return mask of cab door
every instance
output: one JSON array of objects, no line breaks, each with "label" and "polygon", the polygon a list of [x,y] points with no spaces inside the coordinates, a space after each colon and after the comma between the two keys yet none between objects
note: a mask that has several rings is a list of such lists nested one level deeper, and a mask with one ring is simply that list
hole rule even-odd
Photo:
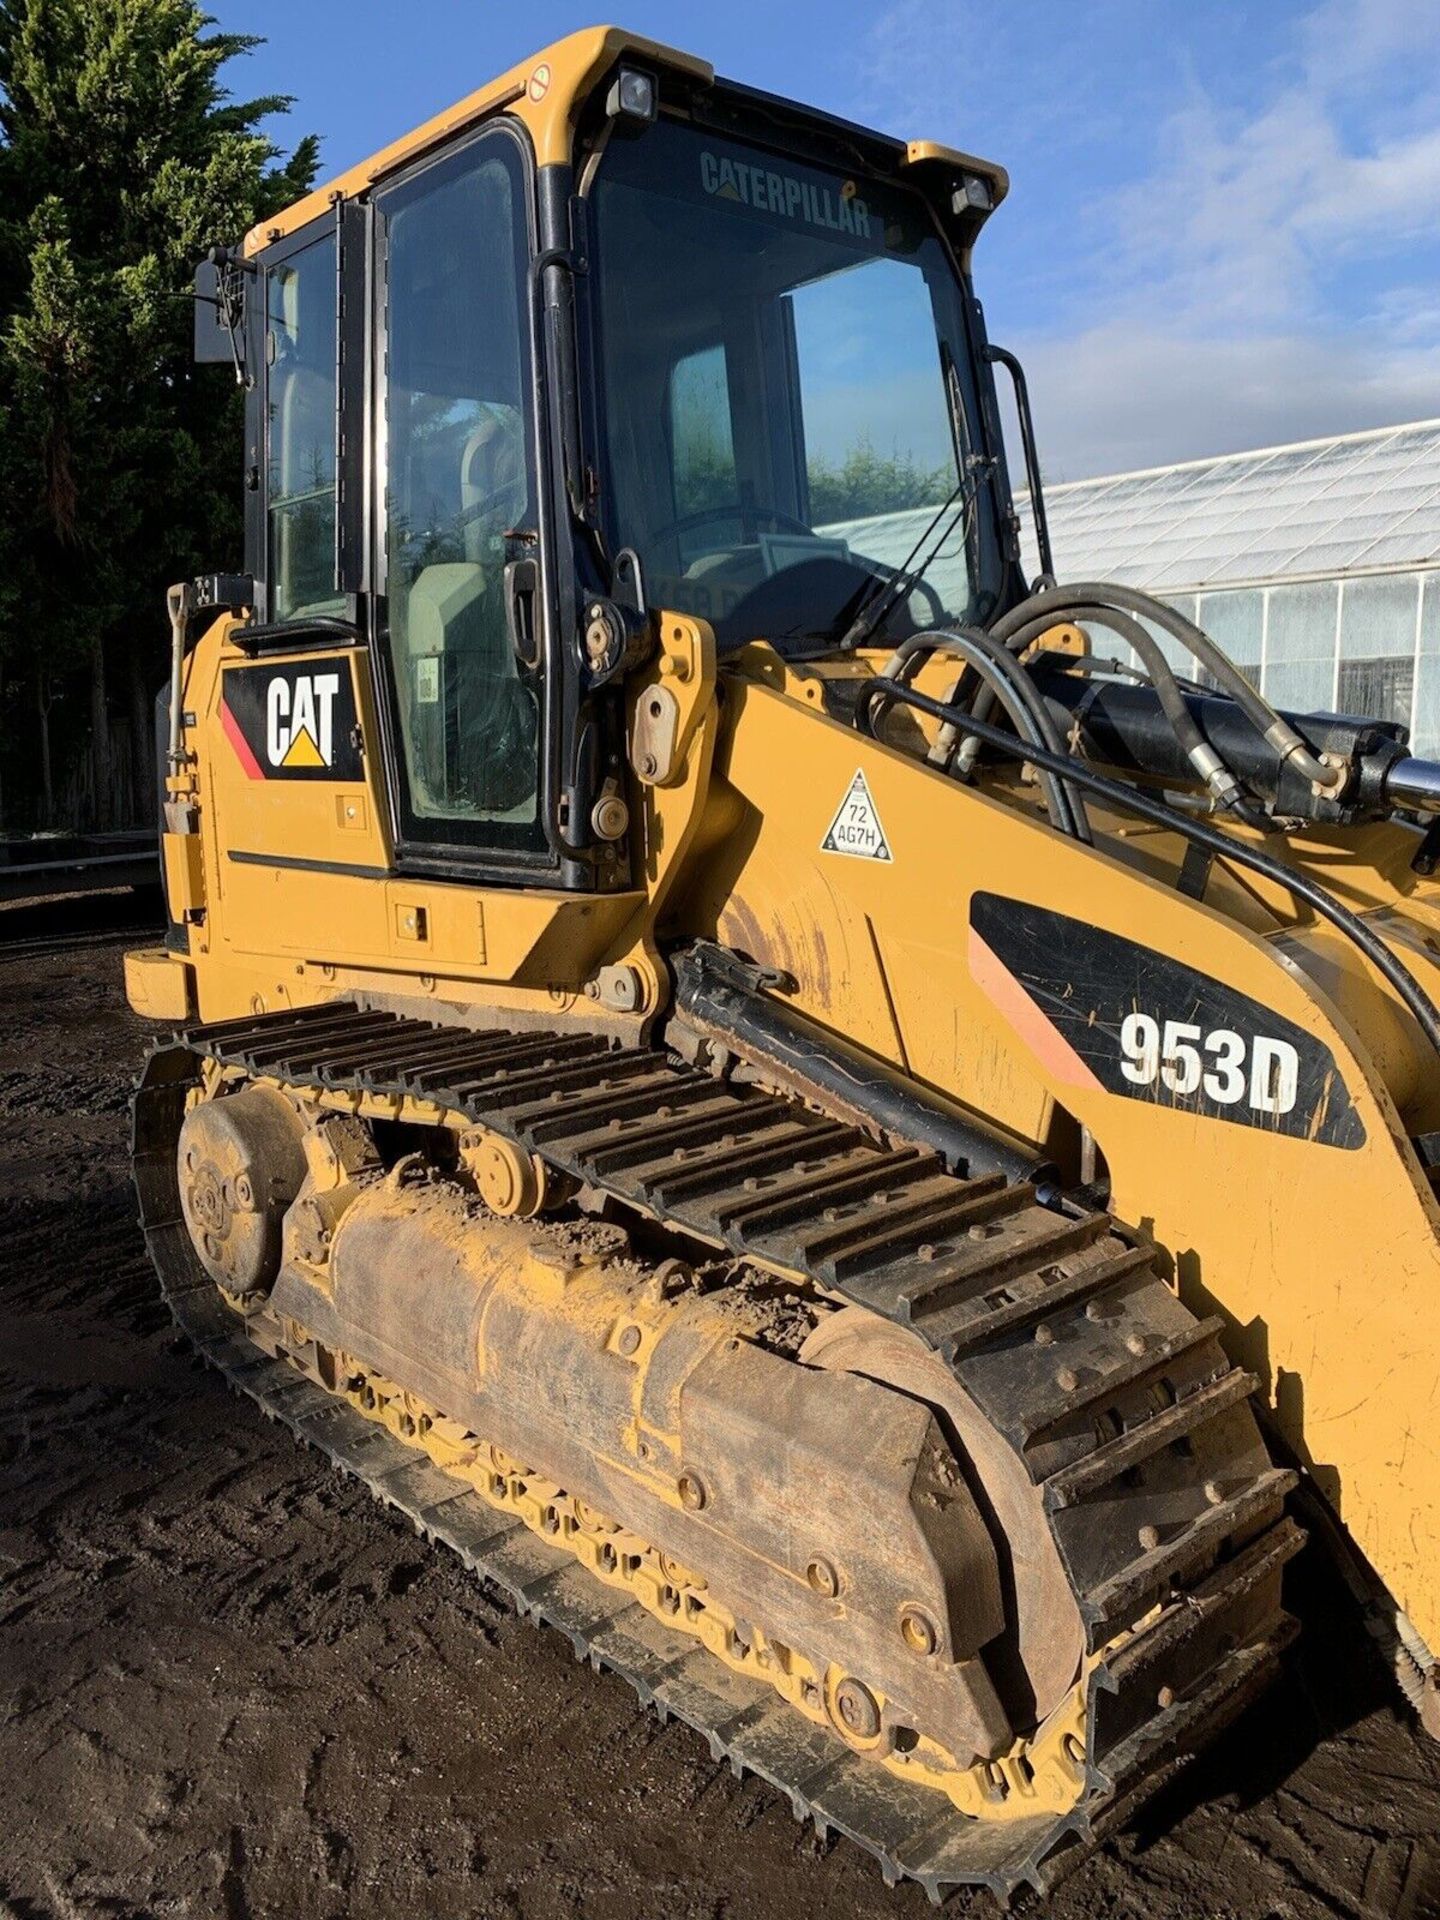
[{"label": "cab door", "polygon": [[498,125],[406,174],[375,195],[376,375],[375,655],[382,682],[397,866],[408,870],[540,880],[556,866],[547,831],[543,770],[550,755],[541,646],[515,633],[513,561],[536,574],[540,526],[531,302],[528,293],[531,229],[529,161],[517,135]]},{"label": "cab door", "polygon": [[[530,610],[535,641],[527,666],[512,643],[507,564],[518,556],[539,587],[537,411],[528,276],[532,247],[531,164],[517,134],[498,125],[402,174],[364,203],[348,203],[261,254],[255,303],[265,322],[252,361],[249,546],[258,587],[259,629],[222,668],[217,718],[230,750],[218,756],[216,800],[225,816],[224,920],[236,950],[277,950],[320,961],[337,951],[360,966],[475,967],[474,906],[419,883],[542,888],[558,884],[541,772],[549,752],[538,591]],[[442,930],[454,918],[466,930],[450,955]]]}]

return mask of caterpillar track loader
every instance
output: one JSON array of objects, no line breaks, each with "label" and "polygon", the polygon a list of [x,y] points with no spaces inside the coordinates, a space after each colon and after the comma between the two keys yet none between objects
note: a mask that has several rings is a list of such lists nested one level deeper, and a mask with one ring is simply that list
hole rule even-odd
[{"label": "caterpillar track loader", "polygon": [[[164,947],[126,956],[131,1005],[168,1025],[136,1092],[134,1157],[144,1228],[172,1307],[203,1353],[271,1413],[714,1748],[926,1889],[1047,1887],[1264,1689],[1293,1630],[1280,1581],[1302,1538],[1291,1490],[1341,1551],[1412,1707],[1437,1731],[1440,1048],[1440,776],[1391,724],[1275,711],[1198,627],[1130,588],[1054,580],[1021,369],[986,337],[971,252],[1007,187],[1001,168],[925,140],[897,141],[715,77],[704,62],[609,28],[556,44],[209,260],[199,273],[198,354],[232,363],[247,392],[245,569],[173,588]],[[1043,574],[1025,579],[997,411],[997,366],[1014,380]]]}]

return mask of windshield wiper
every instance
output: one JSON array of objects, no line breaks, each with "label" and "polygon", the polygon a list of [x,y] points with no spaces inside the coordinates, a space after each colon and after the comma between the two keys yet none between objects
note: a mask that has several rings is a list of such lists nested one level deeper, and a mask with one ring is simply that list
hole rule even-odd
[{"label": "windshield wiper", "polygon": [[890,610],[882,604],[871,619],[872,610],[895,590],[897,582],[905,577],[921,548],[929,538],[937,524],[956,502],[965,486],[962,478],[937,509],[923,529],[901,565],[890,572],[888,579],[877,579],[864,596],[840,642],[842,650],[856,646],[873,631],[875,624]]},{"label": "windshield wiper", "polygon": [[[960,517],[972,511],[978,490],[974,479],[962,476],[929,520],[900,567],[863,600],[839,644],[842,651],[856,649],[872,638],[886,620],[906,604],[945,544]],[[929,550],[918,566],[911,570],[916,557],[929,541]],[[971,469],[991,464],[977,455],[970,462]]]}]

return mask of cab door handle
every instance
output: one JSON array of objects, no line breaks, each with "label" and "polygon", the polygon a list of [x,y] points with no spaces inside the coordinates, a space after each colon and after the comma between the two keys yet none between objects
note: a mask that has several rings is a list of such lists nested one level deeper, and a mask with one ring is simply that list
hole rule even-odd
[{"label": "cab door handle", "polygon": [[523,669],[532,670],[539,665],[540,641],[536,616],[539,579],[538,565],[534,558],[522,557],[507,562],[504,571],[505,601],[510,642],[516,659]]}]

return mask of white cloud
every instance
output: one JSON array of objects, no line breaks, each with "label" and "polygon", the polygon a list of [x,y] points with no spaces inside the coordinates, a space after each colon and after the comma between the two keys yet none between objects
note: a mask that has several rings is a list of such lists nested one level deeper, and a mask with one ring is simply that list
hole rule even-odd
[{"label": "white cloud", "polygon": [[1124,320],[1107,322],[1076,335],[1029,341],[1025,355],[1049,478],[1056,482],[1434,416],[1440,412],[1440,345],[1398,346],[1357,353],[1351,336],[1269,332],[1238,338],[1201,336]]},{"label": "white cloud", "polygon": [[[1374,323],[1380,337],[1394,345],[1409,347],[1422,346],[1440,339],[1440,288],[1432,283],[1420,286],[1406,286],[1381,290],[1374,303]],[[1440,392],[1436,393],[1434,403],[1440,409]]]},{"label": "white cloud", "polygon": [[1307,202],[1297,208],[1297,223],[1315,239],[1331,233],[1353,248],[1387,247],[1434,232],[1440,212],[1440,127],[1429,127],[1413,135],[1381,144],[1371,154],[1342,157],[1329,180],[1315,182]]},{"label": "white cloud", "polygon": [[1371,74],[1393,59],[1419,59],[1440,44],[1440,20],[1433,0],[1323,0],[1304,18],[1299,30],[1299,45],[1305,74],[1315,85],[1354,88],[1358,78]]},{"label": "white cloud", "polygon": [[1032,138],[1030,113],[1046,120],[1062,79],[1072,128],[1088,110],[1131,112],[1133,130],[1115,150],[1138,174],[1087,199],[1040,302],[1033,287],[996,282],[996,268],[1017,258],[1012,237],[981,247],[977,270],[993,316],[1031,366],[1046,465],[1058,479],[1440,414],[1440,6],[1437,0],[1315,0],[1278,55],[1217,94],[1188,68],[1180,33],[1171,52],[1182,77],[1171,110],[1154,126],[1136,98],[1100,103],[1082,35],[1042,53],[1040,10],[1018,6],[985,52],[984,9],[950,0],[940,32],[921,0],[901,0],[875,23],[871,83],[888,119],[916,124],[915,111],[898,112],[907,80],[922,109],[938,100],[942,73],[953,98],[980,98],[1014,59],[1016,38],[1028,27],[1027,85],[1037,71],[1052,100],[1001,100],[996,121],[1008,118],[1027,163],[1024,192],[998,222],[1043,224],[1042,203],[1064,193],[1066,157]]},{"label": "white cloud", "polygon": [[[1405,250],[1434,232],[1440,217],[1440,85],[1407,103],[1408,128],[1398,113],[1364,112],[1364,122],[1380,121],[1384,131],[1367,141],[1350,132],[1353,104],[1391,64],[1389,18],[1410,10],[1401,0],[1370,0],[1352,12],[1361,23],[1373,14],[1372,31],[1350,42],[1351,60],[1342,73],[1330,65],[1330,41],[1317,31],[1320,18],[1340,11],[1325,5],[1307,21],[1306,44],[1325,46],[1327,60],[1306,59],[1297,77],[1245,117],[1199,92],[1173,114],[1162,131],[1163,163],[1154,173],[1116,197],[1113,249],[1125,295],[1177,311],[1209,332],[1287,323],[1326,312],[1339,259],[1387,260],[1403,272]],[[1440,50],[1440,9],[1432,6],[1427,36]]]}]

